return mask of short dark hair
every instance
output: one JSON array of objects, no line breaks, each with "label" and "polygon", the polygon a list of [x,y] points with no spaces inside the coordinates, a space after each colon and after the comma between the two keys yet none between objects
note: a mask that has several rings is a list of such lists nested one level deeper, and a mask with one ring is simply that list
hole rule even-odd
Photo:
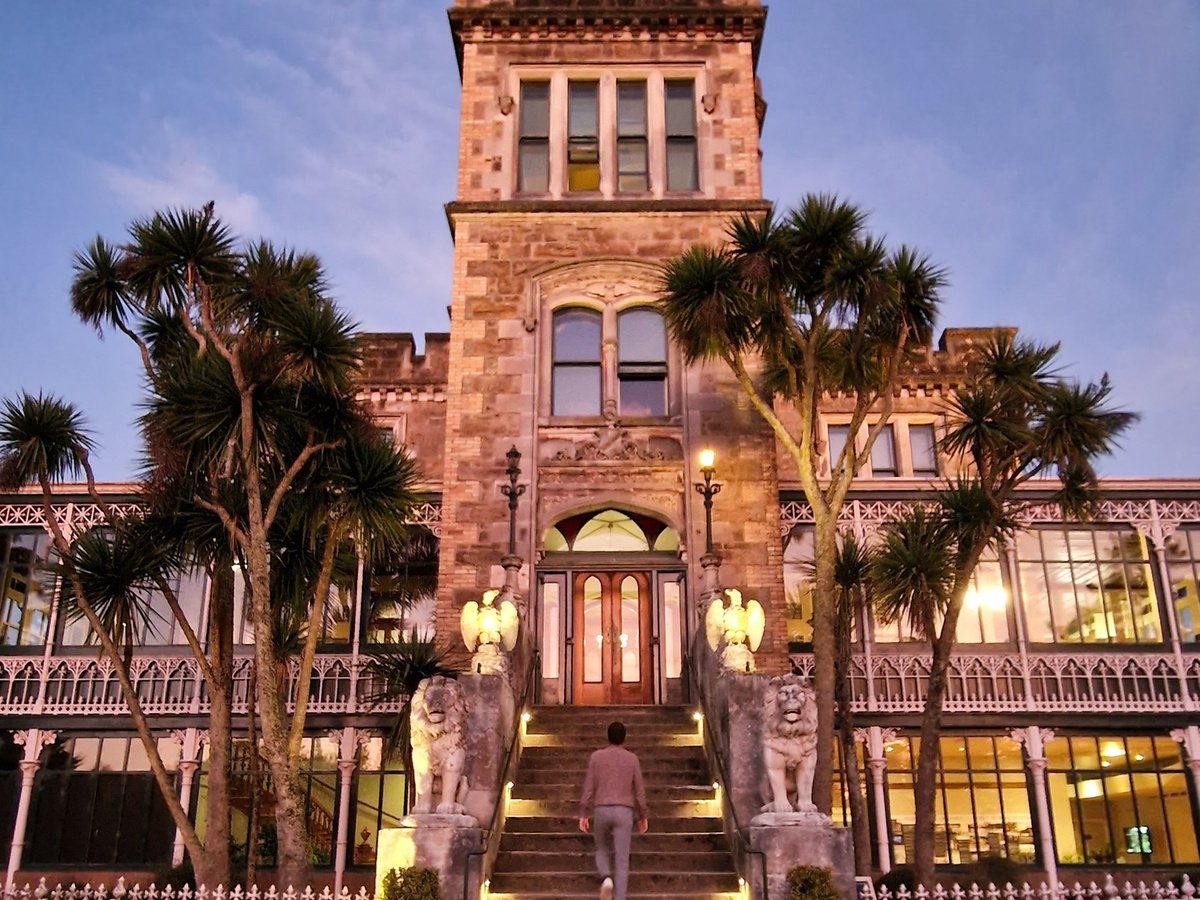
[{"label": "short dark hair", "polygon": [[609,743],[615,745],[619,745],[624,743],[626,736],[626,728],[620,721],[614,721],[607,727],[607,735]]}]

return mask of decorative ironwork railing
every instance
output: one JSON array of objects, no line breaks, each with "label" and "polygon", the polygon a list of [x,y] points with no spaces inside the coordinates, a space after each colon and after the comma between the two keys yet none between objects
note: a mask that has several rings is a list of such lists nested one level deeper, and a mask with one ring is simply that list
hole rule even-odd
[{"label": "decorative ironwork railing", "polygon": [[[128,709],[110,662],[90,656],[63,658],[0,657],[0,715],[50,715],[125,716]],[[136,656],[130,664],[130,675],[144,712],[149,715],[191,715],[207,712],[209,706],[207,690],[195,659],[189,656]],[[398,712],[404,698],[382,698],[383,685],[365,671],[366,660],[348,655],[318,655],[314,662],[307,709],[311,713]],[[237,658],[233,667],[233,712],[246,713],[250,676],[250,658]],[[288,709],[293,710],[298,665],[293,661],[287,674]]]},{"label": "decorative ironwork railing", "polygon": [[[1189,662],[1186,679],[1180,679],[1174,657],[1168,653],[1037,653],[1023,658],[1016,654],[955,654],[951,663],[948,691],[944,706],[946,712],[1179,712],[1200,707],[1200,657]],[[920,712],[926,697],[930,664],[929,653],[885,653],[855,655],[851,665],[851,682],[854,710],[868,712]],[[792,654],[792,669],[806,677],[812,670],[812,654]],[[1190,690],[1191,706],[1185,696]]]},{"label": "decorative ironwork railing", "polygon": [[[51,505],[59,525],[67,529],[84,528],[102,524],[104,517],[101,508],[90,501],[65,503],[57,502]],[[11,503],[0,503],[0,527],[28,527],[47,528],[44,507],[41,500],[34,501]],[[409,523],[427,527],[436,535],[441,536],[441,500],[427,500],[415,505]],[[122,516],[136,513],[140,507],[136,502],[111,503],[111,510],[117,515]]]},{"label": "decorative ironwork railing", "polygon": [[[1129,525],[1143,535],[1159,543],[1184,523],[1200,523],[1200,500],[1112,500],[1100,501],[1091,521]],[[902,513],[916,501],[911,499],[848,500],[841,509],[839,520],[843,527],[852,528],[862,536],[871,535],[886,521]],[[1022,503],[1013,510],[1017,519],[1026,524],[1062,522],[1063,515],[1059,505],[1043,502]],[[780,531],[785,535],[798,525],[811,524],[813,520],[811,507],[805,500],[782,500],[780,504]]]}]

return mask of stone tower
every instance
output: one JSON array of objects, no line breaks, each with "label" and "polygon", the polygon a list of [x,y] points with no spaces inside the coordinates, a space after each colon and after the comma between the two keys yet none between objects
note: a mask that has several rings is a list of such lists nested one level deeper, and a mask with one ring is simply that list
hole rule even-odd
[{"label": "stone tower", "polygon": [[[547,699],[600,702],[664,702],[676,691],[682,653],[695,628],[705,534],[703,502],[694,489],[701,448],[715,449],[721,492],[714,508],[714,542],[724,561],[721,580],[767,607],[769,623],[758,665],[771,672],[787,666],[775,443],[723,367],[684,367],[653,310],[660,263],[698,242],[718,243],[734,215],[768,210],[761,193],[759,134],[765,109],[754,72],[767,11],[755,0],[459,0],[449,14],[461,74],[462,98],[457,199],[446,207],[455,245],[447,390],[438,633],[454,635],[461,605],[500,583],[508,541],[506,453],[514,445],[523,455],[516,546],[528,625],[541,640]],[[585,640],[622,647],[602,664],[579,655]],[[642,534],[644,557],[629,554],[634,530]]]}]

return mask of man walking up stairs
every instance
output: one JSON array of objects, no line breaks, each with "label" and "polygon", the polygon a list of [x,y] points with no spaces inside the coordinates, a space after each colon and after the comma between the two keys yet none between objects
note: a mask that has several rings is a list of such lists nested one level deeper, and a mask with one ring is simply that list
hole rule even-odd
[{"label": "man walking up stairs", "polygon": [[645,834],[632,836],[627,900],[735,900],[740,896],[734,864],[723,832],[719,800],[710,779],[699,729],[688,708],[655,706],[619,707],[577,707],[553,706],[533,709],[488,892],[492,900],[596,900],[602,883],[596,872],[592,836],[579,832],[579,804],[590,754],[604,741],[605,727],[616,719],[627,725],[626,747],[637,754],[643,776],[649,827]]},{"label": "man walking up stairs", "polygon": [[590,757],[581,800],[580,817],[580,831],[589,832],[589,820],[594,816],[597,869],[602,879],[600,900],[626,900],[630,843],[635,822],[639,834],[648,831],[648,816],[642,772],[637,756],[623,746],[626,738],[626,729],[622,722],[611,722],[607,729],[608,747],[594,752]]}]

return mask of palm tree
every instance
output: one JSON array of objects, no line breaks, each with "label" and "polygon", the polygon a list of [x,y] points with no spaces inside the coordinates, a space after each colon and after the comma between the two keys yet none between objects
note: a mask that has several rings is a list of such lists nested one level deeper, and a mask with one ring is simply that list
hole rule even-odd
[{"label": "palm tree", "polygon": [[855,622],[861,622],[867,599],[867,577],[868,555],[865,547],[859,543],[852,531],[845,531],[842,536],[835,567],[836,603],[835,638],[835,677],[836,725],[841,752],[844,779],[850,808],[856,872],[860,875],[871,875],[871,852],[869,827],[856,746],[851,674],[853,636]]},{"label": "palm tree", "polygon": [[1053,478],[1058,482],[1053,497],[1066,517],[1085,518],[1095,498],[1098,481],[1094,460],[1113,451],[1118,437],[1137,420],[1134,414],[1109,407],[1111,388],[1106,375],[1097,383],[1082,384],[1059,377],[1052,368],[1059,348],[1015,340],[1011,333],[999,332],[980,352],[951,400],[949,421],[942,449],[960,461],[959,479],[938,494],[932,512],[916,505],[885,529],[885,538],[869,564],[869,580],[876,609],[884,623],[906,618],[913,630],[932,643],[932,659],[922,720],[915,790],[916,827],[913,864],[918,884],[930,885],[933,876],[935,795],[941,720],[958,620],[982,554],[1006,541],[1014,529],[1020,489],[1035,479]]},{"label": "palm tree", "polygon": [[[99,238],[77,258],[72,303],[79,316],[96,327],[113,326],[136,342],[148,377],[149,392],[141,425],[147,455],[146,472],[149,495],[181,498],[220,524],[221,552],[240,563],[246,582],[249,613],[255,632],[256,695],[263,751],[275,787],[278,840],[277,876],[281,885],[305,883],[309,873],[309,846],[295,755],[305,723],[311,665],[338,554],[349,538],[357,541],[366,557],[398,538],[414,498],[410,488],[416,477],[410,460],[377,447],[353,385],[360,365],[352,322],[330,301],[322,268],[315,256],[278,248],[262,240],[239,252],[210,205],[201,210],[168,210],[131,225],[127,244],[115,249]],[[272,581],[272,563],[280,562],[276,544],[301,549],[315,558],[313,587],[301,599]],[[295,714],[289,715],[284,681],[289,653],[280,636],[288,630],[300,640]],[[284,614],[295,615],[295,628],[280,628]]]},{"label": "palm tree", "polygon": [[[724,363],[793,460],[814,519],[815,569],[813,604],[814,685],[818,696],[818,756],[813,799],[824,813],[831,810],[836,611],[834,575],[838,544],[838,515],[854,479],[887,424],[903,364],[917,348],[929,345],[946,273],[916,251],[903,246],[891,253],[865,230],[865,215],[859,208],[827,195],[809,195],[783,220],[746,215],[731,223],[725,247],[696,246],[664,266],[662,310],[672,336],[688,362],[713,361]],[[867,424],[865,442],[847,441],[839,457],[831,460],[828,480],[820,473],[819,404],[827,391],[854,397],[848,432],[856,436]],[[791,427],[775,412],[776,401],[793,408],[797,424]]]},{"label": "palm tree", "polygon": [[53,484],[85,473],[93,497],[98,497],[89,459],[93,444],[85,429],[83,417],[74,407],[52,396],[23,394],[0,403],[0,487],[11,488],[33,483],[40,487],[45,517],[65,581],[69,606],[87,619],[118,680],[134,726],[148,755],[151,770],[173,821],[201,875],[207,877],[205,849],[181,804],[159,752],[129,674],[129,658],[138,633],[150,620],[144,606],[144,590],[155,581],[166,560],[154,550],[139,550],[130,539],[131,525],[114,519],[107,504],[102,504],[115,534],[110,538],[89,530],[74,540],[68,538],[53,510]]}]

